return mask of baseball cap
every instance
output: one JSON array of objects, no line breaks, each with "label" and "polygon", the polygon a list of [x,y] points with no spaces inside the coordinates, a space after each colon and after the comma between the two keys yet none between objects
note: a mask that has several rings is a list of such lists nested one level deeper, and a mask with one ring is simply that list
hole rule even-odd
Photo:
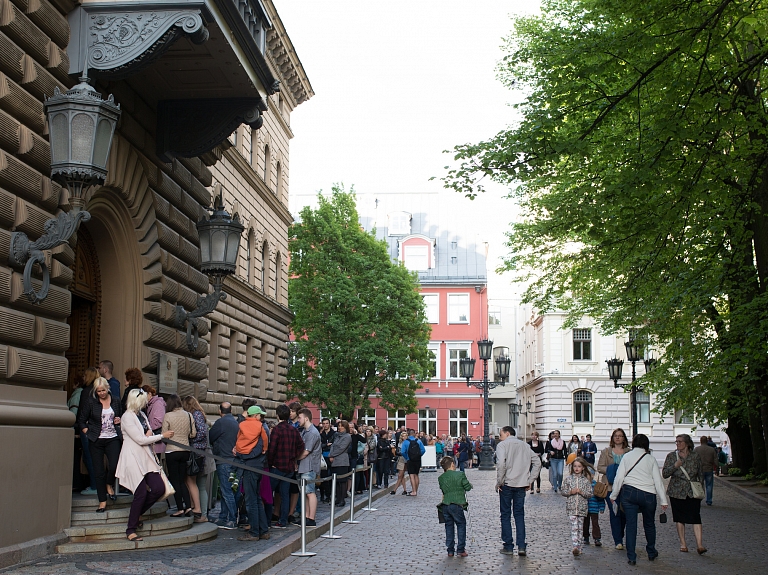
[{"label": "baseball cap", "polygon": [[266,415],[266,413],[260,406],[256,405],[257,406],[251,406],[247,411],[248,415]]}]

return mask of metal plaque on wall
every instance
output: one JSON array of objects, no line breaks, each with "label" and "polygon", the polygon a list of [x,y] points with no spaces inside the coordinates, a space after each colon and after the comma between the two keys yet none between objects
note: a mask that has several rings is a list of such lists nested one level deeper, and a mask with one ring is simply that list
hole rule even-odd
[{"label": "metal plaque on wall", "polygon": [[159,387],[158,392],[162,394],[170,394],[177,393],[178,383],[178,357],[170,356],[163,354],[159,354],[158,359],[158,383]]}]

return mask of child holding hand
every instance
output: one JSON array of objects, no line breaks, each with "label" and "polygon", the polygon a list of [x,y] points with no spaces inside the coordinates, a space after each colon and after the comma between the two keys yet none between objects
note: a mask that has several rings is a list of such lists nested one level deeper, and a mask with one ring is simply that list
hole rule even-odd
[{"label": "child holding hand", "polygon": [[579,556],[582,551],[582,539],[581,532],[583,521],[589,514],[588,501],[593,495],[592,476],[588,468],[588,463],[582,457],[578,457],[570,464],[570,473],[563,481],[561,488],[561,494],[567,498],[566,505],[566,511],[571,523],[571,536],[573,548],[572,552],[574,556]]}]

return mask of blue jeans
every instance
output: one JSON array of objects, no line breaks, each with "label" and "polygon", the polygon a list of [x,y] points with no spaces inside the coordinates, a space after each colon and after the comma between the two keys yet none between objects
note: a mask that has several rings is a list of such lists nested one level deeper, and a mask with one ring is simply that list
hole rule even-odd
[{"label": "blue jeans", "polygon": [[564,463],[564,459],[550,459],[551,469],[551,480],[554,490],[559,490],[561,486],[563,477]]},{"label": "blue jeans", "polygon": [[[618,514],[614,514],[612,506],[606,498],[606,503],[608,508],[611,531],[614,542],[614,545],[623,544],[626,521],[626,516],[619,508]],[[621,496],[617,501],[618,506],[621,502]],[[607,495],[610,496],[611,492]]]},{"label": "blue jeans", "polygon": [[[278,489],[280,494],[281,502],[279,519],[279,523],[284,526],[287,525],[290,511],[290,483],[288,482],[273,478],[270,478],[272,490],[274,491]],[[284,477],[289,477],[294,474],[281,471],[275,468],[271,468],[270,473]]]},{"label": "blue jeans", "polygon": [[262,499],[260,495],[259,486],[260,480],[263,480],[261,474],[250,471],[242,471],[242,479],[244,486],[246,501],[246,507],[248,515],[250,527],[250,533],[255,536],[259,536],[269,531],[269,523],[266,516]]},{"label": "blue jeans", "polygon": [[[466,538],[466,519],[463,508],[457,504],[443,505],[443,512],[445,519],[446,542],[447,552],[453,554],[454,552],[461,553],[465,552]],[[457,531],[457,543],[455,548],[454,546],[455,540],[453,531]]]},{"label": "blue jeans", "polygon": [[96,477],[89,446],[89,441],[86,434],[85,434],[80,431],[80,437],[84,463],[88,471],[90,484],[90,489],[96,490]]},{"label": "blue jeans", "polygon": [[655,547],[656,538],[655,514],[657,502],[655,494],[643,491],[628,485],[624,485],[621,491],[620,498],[626,518],[626,547],[628,560],[636,561],[637,557],[636,552],[637,524],[638,513],[642,513],[644,530],[647,544],[646,549],[649,559],[655,558],[659,554]]},{"label": "blue jeans", "polygon": [[[228,464],[222,463],[217,463],[216,469],[221,489],[222,500],[221,501],[221,511],[218,518],[220,520],[230,522],[237,522],[237,510],[239,505],[240,495],[240,490],[238,489],[237,493],[233,493],[229,479],[230,472],[238,469]],[[242,471],[238,471],[238,475],[242,475]]]},{"label": "blue jeans", "polygon": [[[501,534],[504,548],[512,551],[516,542],[519,550],[526,550],[526,538],[524,512],[524,505],[526,493],[525,488],[519,487],[510,487],[505,485],[501,487],[499,493],[501,524]],[[511,516],[514,516],[516,533],[515,542],[513,540],[511,521]]]},{"label": "blue jeans", "polygon": [[461,459],[461,456],[459,459],[459,471],[464,472],[465,470],[465,466],[467,462],[467,459]]},{"label": "blue jeans", "polygon": [[706,503],[709,505],[712,505],[714,476],[714,472],[703,472],[705,490],[706,492]]}]

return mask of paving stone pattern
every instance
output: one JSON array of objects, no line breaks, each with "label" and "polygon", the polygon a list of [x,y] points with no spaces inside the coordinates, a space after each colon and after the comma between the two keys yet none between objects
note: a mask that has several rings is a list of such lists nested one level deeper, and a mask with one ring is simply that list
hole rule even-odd
[{"label": "paving stone pattern", "polygon": [[[343,574],[350,573],[385,575],[530,573],[535,574],[587,574],[641,573],[685,575],[732,574],[736,575],[765,574],[768,554],[768,519],[765,508],[754,504],[734,491],[716,486],[713,508],[703,507],[705,545],[710,551],[702,557],[695,553],[695,541],[689,527],[688,543],[692,553],[679,553],[674,524],[657,525],[659,558],[651,564],[644,555],[645,540],[640,527],[638,537],[639,561],[636,567],[627,566],[625,552],[612,548],[607,514],[600,517],[605,547],[588,546],[581,557],[575,558],[570,554],[570,540],[564,499],[551,491],[543,477],[541,495],[529,495],[526,500],[528,558],[499,554],[501,546],[498,513],[498,497],[493,490],[495,474],[468,469],[468,476],[475,488],[469,495],[468,558],[448,558],[445,551],[443,526],[438,524],[435,506],[440,499],[436,473],[423,473],[419,497],[386,496],[373,504],[379,511],[357,513],[358,525],[338,525],[335,532],[343,537],[334,541],[318,539],[307,546],[318,555],[310,558],[289,557],[268,571],[269,575]],[[152,575],[177,575],[237,572],[238,566],[259,554],[268,553],[281,545],[281,541],[297,532],[296,528],[273,530],[271,540],[247,543],[235,540],[241,532],[219,530],[218,538],[208,542],[165,549],[73,555],[57,555],[25,565],[0,570],[1,575],[73,575],[77,574]],[[318,518],[328,517],[329,506],[320,505]]]},{"label": "paving stone pattern", "polygon": [[542,476],[542,494],[527,495],[526,502],[527,558],[499,554],[501,546],[498,505],[498,497],[493,490],[495,473],[468,469],[467,474],[474,487],[468,498],[470,505],[466,558],[448,558],[444,544],[444,527],[438,524],[435,506],[440,499],[436,473],[423,474],[418,498],[390,496],[377,502],[378,511],[358,525],[345,525],[335,531],[344,538],[335,541],[317,540],[307,546],[318,555],[311,558],[290,557],[268,571],[266,575],[303,575],[314,572],[338,574],[351,572],[377,575],[466,574],[476,575],[505,573],[558,574],[600,574],[637,573],[688,575],[729,574],[737,575],[764,574],[768,571],[768,520],[765,509],[728,489],[716,489],[712,508],[703,505],[702,515],[705,545],[710,551],[701,557],[695,551],[695,540],[690,526],[688,538],[689,553],[680,553],[674,523],[663,524],[657,524],[657,547],[661,556],[654,562],[649,562],[645,553],[645,539],[640,526],[638,537],[638,563],[633,567],[628,565],[625,551],[616,550],[612,544],[607,512],[599,518],[605,546],[599,548],[592,546],[586,547],[582,556],[576,558],[571,555],[569,526],[565,514],[565,499],[552,491]]}]

